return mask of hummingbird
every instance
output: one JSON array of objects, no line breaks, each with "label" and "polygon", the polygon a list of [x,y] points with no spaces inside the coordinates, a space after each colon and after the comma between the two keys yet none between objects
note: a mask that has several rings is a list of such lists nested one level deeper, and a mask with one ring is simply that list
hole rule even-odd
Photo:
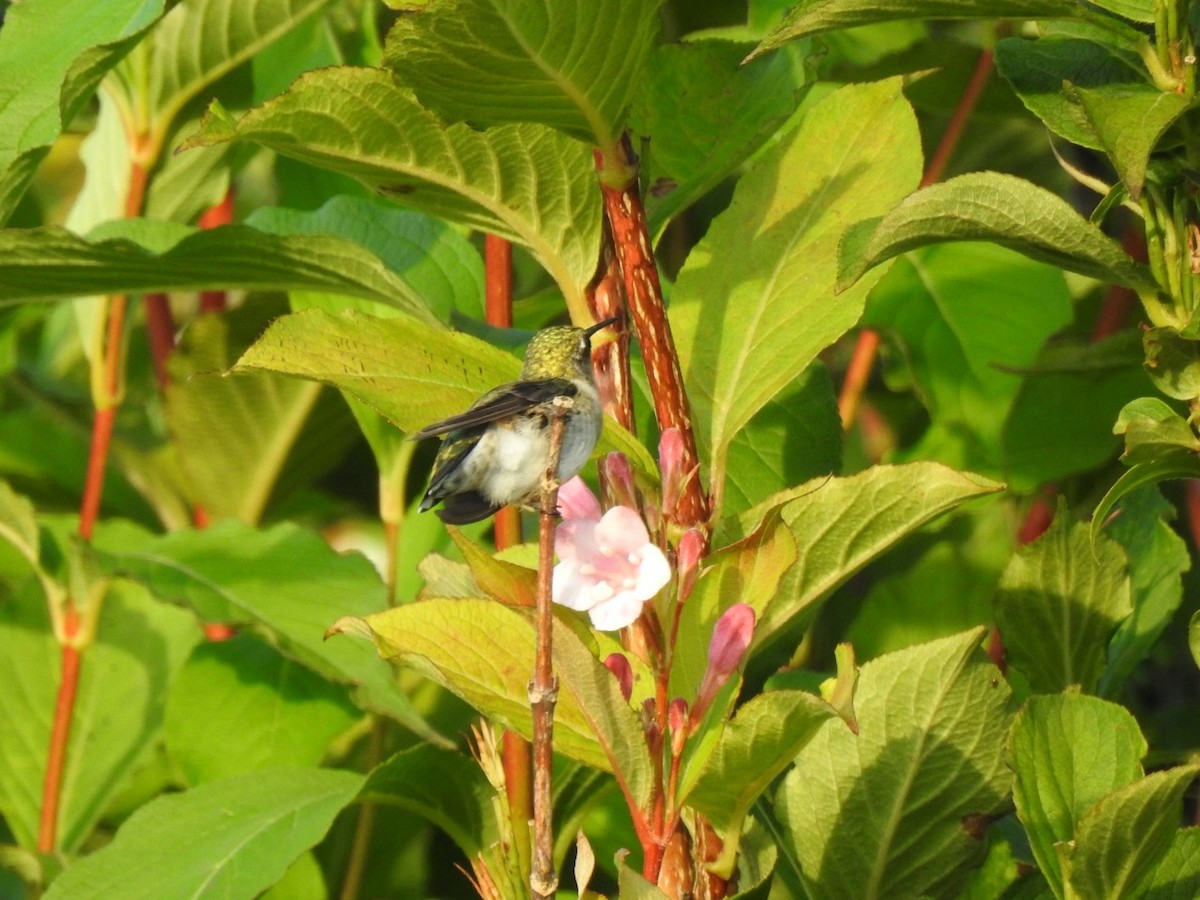
[{"label": "hummingbird", "polygon": [[549,462],[551,406],[557,397],[570,397],[574,403],[566,415],[557,473],[560,482],[574,476],[588,460],[601,432],[603,418],[591,364],[591,339],[594,334],[619,320],[612,317],[585,329],[569,326],[554,326],[537,331],[529,344],[519,379],[499,386],[483,394],[467,411],[432,424],[411,436],[415,440],[445,434],[436,457],[430,482],[419,508],[423,512],[442,502],[436,513],[445,524],[465,524],[485,519],[507,504],[533,502]]}]

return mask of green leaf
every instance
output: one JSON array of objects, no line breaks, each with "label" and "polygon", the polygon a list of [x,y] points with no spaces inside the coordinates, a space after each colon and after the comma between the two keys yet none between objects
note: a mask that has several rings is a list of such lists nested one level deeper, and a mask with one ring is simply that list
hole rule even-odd
[{"label": "green leaf", "polygon": [[[919,530],[905,541],[903,552],[888,554],[872,565],[863,602],[843,638],[852,644],[859,658],[865,659],[993,622],[993,597],[1002,571],[1011,556],[1013,543],[1011,510],[1001,500],[969,504]],[[862,592],[851,587],[846,591]]]},{"label": "green leaf", "polygon": [[918,18],[1004,18],[1029,19],[1076,16],[1081,11],[1075,0],[993,0],[985,5],[973,0],[860,0],[802,0],[758,46],[750,58],[772,50],[791,40],[820,32],[875,23]]},{"label": "green leaf", "polygon": [[798,128],[739,180],[730,207],[714,220],[704,239],[693,249],[679,275],[669,311],[703,454],[710,453],[713,489],[720,497],[729,443],[778,392],[795,380],[821,351],[859,320],[869,282],[831,303],[838,240],[851,220],[890,209],[920,178],[920,144],[914,116],[903,96],[899,80],[844,87],[811,109]]},{"label": "green leaf", "polygon": [[1004,640],[1009,663],[1026,675],[1034,692],[1051,693],[1079,684],[1086,692],[1094,691],[1104,666],[1107,645],[1118,625],[1132,612],[1125,555],[1118,544],[1102,535],[1091,541],[1086,523],[1072,523],[1066,506],[1061,502],[1051,528],[1037,541],[1019,549],[1003,572],[996,599],[996,620]]},{"label": "green leaf", "polygon": [[776,798],[776,810],[785,831],[785,844],[800,862],[805,889],[814,900],[828,897],[870,899],[895,897],[954,896],[954,888],[984,855],[983,827],[987,817],[1000,812],[1006,804],[1010,780],[1001,749],[1010,718],[1008,686],[979,649],[984,629],[976,630],[883,656],[862,666],[856,695],[857,735],[840,720],[828,721],[798,755]]},{"label": "green leaf", "polygon": [[353,176],[395,200],[435,216],[494,233],[526,245],[563,291],[576,322],[588,316],[582,290],[594,274],[600,241],[601,203],[589,148],[551,129],[534,125],[510,125],[479,132],[463,124],[443,126],[384,70],[355,68],[330,68],[302,75],[287,93],[251,111],[236,122],[220,108],[212,109],[189,144],[209,144],[235,140],[251,140],[287,156]]},{"label": "green leaf", "polygon": [[1200,478],[1200,458],[1194,453],[1184,451],[1161,456],[1152,461],[1135,465],[1122,475],[1108,491],[1097,506],[1092,516],[1091,531],[1093,542],[1103,527],[1109,514],[1117,502],[1128,493],[1142,486],[1172,480]]},{"label": "green leaf", "polygon": [[765,405],[730,442],[722,510],[725,516],[736,516],[777,492],[820,475],[836,472],[841,466],[843,432],[832,382],[825,366],[818,360],[808,367],[793,384],[784,389]]},{"label": "green leaf", "polygon": [[956,472],[936,463],[917,463],[901,466],[876,466],[853,476],[818,479],[779,494],[736,518],[720,523],[713,542],[736,540],[755,529],[769,510],[778,507],[795,540],[798,559],[784,577],[756,627],[756,642],[762,642],[794,617],[812,610],[816,603],[863,566],[916,529],[967,500],[999,491],[1002,486],[982,477]]},{"label": "green leaf", "polygon": [[[83,652],[78,690],[71,720],[58,820],[58,848],[67,853],[76,852],[85,842],[110,803],[127,784],[133,768],[146,760],[161,737],[167,691],[199,636],[193,615],[155,601],[138,585],[120,583],[109,587],[99,619],[95,642]],[[0,809],[20,845],[35,847],[53,712],[60,679],[61,648],[54,638],[41,592],[24,590],[0,603],[0,678],[7,687],[0,694],[0,716],[7,725],[0,731]]]},{"label": "green leaf", "polygon": [[1094,5],[1100,8],[1132,21],[1150,24],[1155,22],[1156,5],[1154,0],[1096,0]]},{"label": "green leaf", "polygon": [[[379,319],[352,310],[336,315],[315,308],[277,319],[241,358],[233,371],[270,371],[318,381],[335,386],[360,399],[406,432],[415,432],[426,425],[468,408],[484,391],[517,377],[521,366],[512,355],[466,334],[434,329],[406,318]],[[608,418],[596,452],[622,451],[640,472],[653,478],[658,468],[643,445]]]},{"label": "green leaf", "polygon": [[330,623],[342,615],[366,615],[386,608],[385,589],[370,562],[358,555],[339,555],[320,537],[287,523],[259,532],[231,520],[201,531],[180,531],[161,537],[132,552],[110,551],[113,565],[147,583],[157,595],[190,603],[206,620],[258,624],[270,633],[283,653],[330,679],[356,686],[355,700],[365,708],[392,717],[423,738],[444,743],[416,713],[386,664],[346,641],[324,641],[323,636]]},{"label": "green leaf", "polygon": [[423,321],[435,322],[427,307],[375,256],[348,241],[324,236],[275,236],[241,225],[198,231],[167,223],[131,220],[107,226],[105,235],[119,234],[115,238],[88,240],[56,227],[0,231],[0,306],[33,300],[65,299],[101,293],[162,292],[240,287],[250,290],[310,289],[370,298],[394,306]]},{"label": "green leaf", "polygon": [[26,561],[34,571],[40,571],[40,537],[33,504],[30,500],[14,491],[6,482],[0,481],[0,538],[11,544]]},{"label": "green leaf", "polygon": [[125,897],[255,896],[278,880],[293,860],[321,840],[340,811],[353,800],[364,778],[352,772],[315,769],[277,769],[245,774],[202,785],[180,794],[164,795],[145,805],[126,821],[109,845],[69,867],[50,887],[46,900]]},{"label": "green leaf", "polygon": [[224,317],[202,316],[188,327],[182,348],[168,360],[172,384],[166,395],[167,423],[173,433],[180,466],[187,476],[193,502],[203,507],[213,521],[230,517],[252,525],[260,519],[295,441],[313,410],[322,389],[320,385],[260,372],[225,379],[217,375],[229,366],[227,342],[228,323]]},{"label": "green leaf", "polygon": [[1146,268],[1130,259],[1119,245],[1078,214],[1062,198],[1019,178],[993,172],[980,172],[963,175],[913,193],[881,219],[859,224],[842,242],[839,287],[848,287],[870,268],[905,251],[933,243],[980,240],[1001,244],[1036,259],[1074,272],[1128,287],[1147,297],[1156,296],[1158,288]]},{"label": "green leaf", "polygon": [[1143,337],[1146,370],[1157,388],[1170,397],[1181,400],[1192,401],[1200,397],[1200,341],[1186,339],[1172,328],[1162,327],[1144,330]]},{"label": "green leaf", "polygon": [[1118,696],[1136,665],[1148,656],[1175,615],[1183,599],[1182,575],[1192,567],[1187,545],[1170,523],[1176,514],[1173,505],[1166,501],[1158,490],[1148,488],[1125,496],[1120,513],[1107,527],[1107,534],[1123,545],[1129,562],[1134,613],[1121,624],[1109,646],[1108,661],[1099,686],[1099,694],[1111,697]]},{"label": "green leaf", "polygon": [[1148,83],[1091,89],[1074,86],[1082,107],[1121,179],[1127,187],[1131,198],[1137,200],[1141,194],[1151,153],[1164,133],[1190,106],[1184,95],[1163,91]]},{"label": "green leaf", "polygon": [[149,57],[147,97],[148,111],[158,138],[164,140],[184,107],[217,81],[315,13],[332,4],[333,0],[183,0],[163,17],[148,43]]},{"label": "green leaf", "polygon": [[631,132],[643,140],[643,171],[650,187],[645,198],[650,234],[657,237],[672,219],[735,171],[776,135],[778,129],[795,111],[807,86],[801,64],[790,54],[780,54],[742,66],[746,45],[716,40],[690,40],[683,44],[661,44],[650,57],[643,91],[639,91],[630,114]]},{"label": "green leaf", "polygon": [[[463,235],[445,223],[414,211],[397,209],[392,205],[341,194],[330,199],[318,209],[310,212],[277,207],[258,208],[246,218],[246,224],[266,233],[328,235],[351,241],[369,251],[402,279],[405,292],[413,303],[427,306],[441,321],[449,323],[455,311],[474,319],[483,319],[484,271],[480,254]],[[369,311],[381,314],[377,305]]]},{"label": "green leaf", "polygon": [[1058,848],[1069,881],[1068,898],[1078,898],[1134,896],[1166,854],[1179,827],[1183,795],[1200,771],[1200,766],[1188,765],[1154,773],[1117,790],[1101,800],[1079,820],[1073,845]]},{"label": "green leaf", "polygon": [[537,584],[537,571],[529,568],[499,559],[489,553],[455,527],[449,526],[448,531],[469,567],[478,590],[507,605],[531,607],[536,606]]},{"label": "green leaf", "polygon": [[1194,660],[1199,667],[1200,665],[1200,611],[1194,613],[1189,621],[1188,634],[1188,643]]},{"label": "green leaf", "polygon": [[1157,398],[1140,398],[1127,404],[1121,411],[1112,433],[1125,436],[1125,451],[1120,460],[1128,465],[1150,462],[1165,455],[1183,450],[1195,452],[1200,450],[1200,440],[1187,421],[1166,403]]},{"label": "green leaf", "polygon": [[1033,365],[1047,340],[1070,323],[1074,314],[1062,271],[1023,258],[1008,249],[986,244],[955,244],[924,248],[900,258],[870,295],[863,323],[897,338],[917,389],[936,427],[946,432],[946,441],[962,447],[960,455],[970,469],[996,475],[1006,472],[1003,462],[1003,427],[1024,379],[1012,370]]},{"label": "green leaf", "polygon": [[[447,687],[490,718],[531,738],[533,730],[527,689],[534,665],[536,636],[530,615],[487,599],[433,599],[404,605],[365,618],[382,657],[413,667]],[[621,695],[616,679],[583,643],[573,628],[556,618],[553,636],[554,669],[560,685],[555,714],[555,751],[618,776],[639,805],[649,796],[651,767],[640,721]]]},{"label": "green leaf", "polygon": [[493,805],[495,793],[477,762],[465,754],[428,745],[419,745],[396,754],[371,771],[359,795],[361,801],[396,807],[417,813],[445,832],[469,859],[496,840]]},{"label": "green leaf", "polygon": [[1145,884],[1146,891],[1142,896],[1144,900],[1190,900],[1200,894],[1200,828],[1186,828],[1176,831],[1168,851],[1148,878]]},{"label": "green leaf", "polygon": [[530,121],[557,128],[577,139],[610,149],[620,133],[628,104],[641,84],[642,71],[656,34],[660,0],[590,0],[586,3],[546,3],[541,0],[437,0],[415,15],[400,17],[386,39],[385,62],[411,84],[423,105],[452,121],[468,121],[481,126]]},{"label": "green leaf", "polygon": [[1034,856],[1058,898],[1063,896],[1063,875],[1055,845],[1073,840],[1077,822],[1090,807],[1109,793],[1140,778],[1147,745],[1133,716],[1124,707],[1072,691],[1060,694],[1030,697],[1015,718],[1008,740],[1009,764],[1015,776],[1013,792],[1019,818],[1026,829]]},{"label": "green leaf", "polygon": [[107,70],[116,64],[141,38],[163,11],[164,0],[113,0],[98,6],[90,0],[27,0],[23,3],[5,6],[5,22],[0,34],[0,119],[0,225],[9,218],[53,141],[89,98]]},{"label": "green leaf", "polygon": [[727,725],[712,755],[698,773],[683,772],[678,795],[679,800],[703,814],[723,836],[725,844],[724,858],[732,863],[732,855],[737,849],[743,821],[753,803],[780,773],[784,771],[827,719],[837,716],[835,710],[817,697],[802,691],[771,691],[756,696],[743,705]]},{"label": "green leaf", "polygon": [[174,684],[166,709],[166,744],[173,763],[180,768],[189,786],[244,772],[276,768],[315,766],[321,762],[331,741],[362,716],[347,700],[345,690],[286,658],[263,641],[248,635],[239,635],[225,641],[203,644],[196,648]]},{"label": "green leaf", "polygon": [[[1115,339],[1089,360],[1078,358],[1078,370],[1043,373],[1036,371],[1023,382],[1005,424],[1003,440],[1005,472],[1013,489],[1028,492],[1047,482],[1063,479],[1099,466],[1116,456],[1120,445],[1112,436],[1112,425],[1122,407],[1132,399],[1146,394],[1152,387],[1139,360],[1129,362],[1110,354],[1107,368],[1100,368],[1104,353],[1117,354],[1123,341]],[[1043,359],[1053,359],[1053,351],[1048,350]]]},{"label": "green leaf", "polygon": [[1054,133],[1075,144],[1097,150],[1105,149],[1095,125],[1075,94],[1064,89],[1065,82],[1079,89],[1112,89],[1122,86],[1145,85],[1144,71],[1137,60],[1121,55],[1111,44],[1067,36],[1047,36],[1039,39],[1007,38],[997,42],[995,53],[997,70],[1008,81],[1023,103]]}]

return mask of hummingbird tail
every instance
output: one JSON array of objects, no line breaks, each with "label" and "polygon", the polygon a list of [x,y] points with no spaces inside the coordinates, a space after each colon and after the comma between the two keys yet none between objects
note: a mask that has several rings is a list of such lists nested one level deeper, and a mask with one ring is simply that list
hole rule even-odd
[{"label": "hummingbird tail", "polygon": [[[500,508],[477,491],[468,491],[443,498],[442,508],[436,510],[436,514],[445,524],[460,525],[480,521],[495,514]],[[428,508],[423,502],[422,509]]]}]

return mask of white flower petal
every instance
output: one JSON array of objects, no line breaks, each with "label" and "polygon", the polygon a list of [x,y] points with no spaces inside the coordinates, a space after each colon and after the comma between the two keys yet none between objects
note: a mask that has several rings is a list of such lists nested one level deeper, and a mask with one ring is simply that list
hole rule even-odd
[{"label": "white flower petal", "polygon": [[636,595],[643,600],[648,600],[656,595],[661,588],[667,584],[671,577],[670,565],[664,553],[656,546],[647,544],[643,551],[638,569]]},{"label": "white flower petal", "polygon": [[643,602],[627,592],[621,592],[611,599],[596,605],[588,611],[593,627],[602,631],[615,631],[632,624],[640,616],[643,606]]}]

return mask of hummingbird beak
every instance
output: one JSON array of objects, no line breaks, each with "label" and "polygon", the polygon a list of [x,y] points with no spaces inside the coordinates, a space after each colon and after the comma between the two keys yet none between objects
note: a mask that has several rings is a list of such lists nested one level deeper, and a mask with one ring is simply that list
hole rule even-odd
[{"label": "hummingbird beak", "polygon": [[588,328],[584,332],[586,338],[590,341],[593,335],[611,325],[615,324],[621,320],[621,316],[616,316],[599,322]]}]

